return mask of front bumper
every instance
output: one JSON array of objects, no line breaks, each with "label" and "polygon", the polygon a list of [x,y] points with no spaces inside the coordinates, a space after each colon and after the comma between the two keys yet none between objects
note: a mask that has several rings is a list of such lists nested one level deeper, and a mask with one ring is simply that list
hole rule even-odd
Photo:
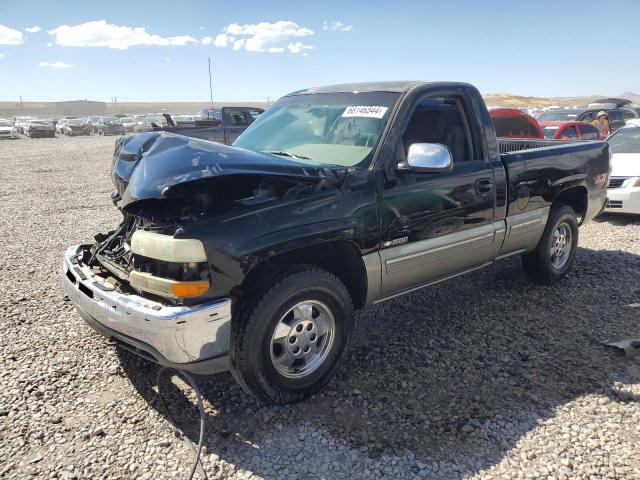
[{"label": "front bumper", "polygon": [[75,128],[77,129],[72,128],[66,131],[66,133],[70,136],[90,135],[90,130],[87,126],[87,128]]},{"label": "front bumper", "polygon": [[632,187],[630,188],[618,188],[608,189],[607,195],[608,201],[604,212],[611,213],[640,214],[640,187]]},{"label": "front bumper", "polygon": [[105,128],[102,130],[105,135],[123,135],[126,133],[125,129]]},{"label": "front bumper", "polygon": [[55,131],[47,130],[27,130],[27,135],[32,138],[42,138],[55,137]]},{"label": "front bumper", "polygon": [[228,352],[231,323],[231,299],[223,299],[210,303],[193,306],[168,306],[141,296],[117,292],[100,277],[92,273],[91,269],[82,262],[84,246],[77,245],[67,249],[64,256],[62,278],[66,292],[85,321],[98,332],[130,351],[159,364],[199,374],[211,374],[228,370],[230,366]]}]

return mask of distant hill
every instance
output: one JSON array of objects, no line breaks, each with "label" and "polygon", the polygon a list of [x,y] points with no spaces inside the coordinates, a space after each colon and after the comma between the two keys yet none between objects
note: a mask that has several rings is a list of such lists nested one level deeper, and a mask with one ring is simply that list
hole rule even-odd
[{"label": "distant hill", "polygon": [[493,107],[511,107],[515,108],[536,107],[542,107],[555,105],[563,107],[576,106],[583,106],[591,103],[594,99],[603,97],[596,95],[592,96],[572,97],[540,97],[522,96],[506,93],[486,93],[483,97],[487,105]]},{"label": "distant hill", "polygon": [[[487,93],[482,96],[489,107],[511,107],[515,108],[540,107],[555,105],[564,107],[573,106],[584,106],[605,95],[582,96],[572,97],[541,97],[523,96],[507,93]],[[199,112],[208,104],[207,100],[200,102],[131,102],[105,103],[104,107],[107,114],[129,114],[167,112],[175,114],[194,114]],[[23,115],[42,116],[55,116],[58,109],[53,102],[24,102],[22,109]],[[0,117],[21,115],[21,108],[18,102],[0,101]],[[215,106],[225,105],[230,106],[252,106],[265,108],[269,105],[264,102],[214,102]],[[624,92],[614,97],[626,98],[637,104],[640,104],[640,95],[632,92]]]}]

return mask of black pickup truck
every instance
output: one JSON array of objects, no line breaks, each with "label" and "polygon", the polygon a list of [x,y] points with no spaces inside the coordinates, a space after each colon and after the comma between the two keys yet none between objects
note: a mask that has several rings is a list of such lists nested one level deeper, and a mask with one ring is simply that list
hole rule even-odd
[{"label": "black pickup truck", "polygon": [[353,311],[477,269],[510,255],[521,255],[524,272],[535,282],[552,285],[567,273],[576,255],[579,225],[597,215],[605,204],[609,167],[609,145],[598,141],[572,143],[497,139],[488,112],[478,91],[469,84],[442,82],[390,82],[343,85],[297,91],[283,98],[258,118],[232,146],[153,131],[118,140],[112,165],[113,200],[124,216],[121,224],[112,231],[97,235],[93,244],[71,246],[64,255],[63,280],[67,293],[89,325],[125,348],[158,363],[205,375],[229,369],[247,391],[272,404],[303,400],[328,381],[348,345],[353,329]]}]

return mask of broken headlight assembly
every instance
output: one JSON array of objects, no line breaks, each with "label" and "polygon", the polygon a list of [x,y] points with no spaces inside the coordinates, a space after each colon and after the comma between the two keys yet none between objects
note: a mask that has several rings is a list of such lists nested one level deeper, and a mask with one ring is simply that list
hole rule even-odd
[{"label": "broken headlight assembly", "polygon": [[[129,275],[129,282],[132,288],[157,295],[174,299],[193,298],[205,294],[209,289],[209,283],[208,279],[199,278],[199,265],[207,260],[203,244],[199,239],[177,239],[172,236],[144,230],[137,230],[132,234],[130,249],[132,254],[145,261],[138,261],[140,268],[151,271],[132,270]],[[171,277],[158,276],[156,272],[159,262],[163,263],[165,272]]]}]

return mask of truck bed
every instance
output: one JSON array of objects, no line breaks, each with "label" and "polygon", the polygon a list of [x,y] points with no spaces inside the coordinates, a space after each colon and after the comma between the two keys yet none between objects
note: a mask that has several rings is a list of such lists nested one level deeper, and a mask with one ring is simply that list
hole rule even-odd
[{"label": "truck bed", "polygon": [[498,143],[501,154],[525,150],[535,149],[561,145],[571,143],[577,143],[576,141],[566,140],[551,140],[543,139],[539,140],[535,139],[519,139],[498,137]]},{"label": "truck bed", "polygon": [[501,159],[505,167],[507,176],[508,208],[508,216],[545,205],[562,191],[572,187],[582,187],[588,192],[588,208],[583,212],[582,220],[592,219],[602,208],[606,200],[606,174],[591,178],[593,172],[607,172],[609,168],[609,151],[607,142],[601,140],[579,141],[510,139],[498,138]]}]

